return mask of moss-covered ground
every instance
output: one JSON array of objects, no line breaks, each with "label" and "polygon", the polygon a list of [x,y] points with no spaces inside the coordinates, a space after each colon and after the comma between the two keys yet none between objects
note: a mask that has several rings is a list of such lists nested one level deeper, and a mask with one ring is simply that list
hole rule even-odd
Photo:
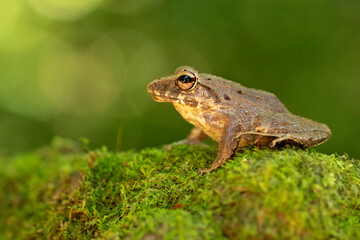
[{"label": "moss-covered ground", "polygon": [[113,153],[103,149],[85,152],[80,151],[77,145],[57,138],[51,146],[32,153],[10,158],[0,157],[0,211],[0,239],[360,239],[360,162],[345,156],[327,155],[311,150],[306,151],[290,149],[278,150],[266,150],[251,149],[239,154],[216,171],[199,177],[196,171],[209,165],[216,156],[216,148],[178,146],[168,151],[158,148],[145,149],[139,152],[133,151]]}]

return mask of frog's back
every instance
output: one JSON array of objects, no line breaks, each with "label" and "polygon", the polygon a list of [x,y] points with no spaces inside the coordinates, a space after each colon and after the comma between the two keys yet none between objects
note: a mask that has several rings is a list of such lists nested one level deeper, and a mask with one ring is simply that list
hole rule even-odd
[{"label": "frog's back", "polygon": [[219,77],[208,74],[201,74],[201,78],[211,89],[215,89],[217,95],[224,105],[227,105],[228,108],[233,108],[237,114],[243,115],[245,113],[253,116],[263,112],[276,113],[289,113],[288,109],[284,105],[273,93],[268,92],[261,90],[250,88],[244,86],[239,83],[235,82]]}]

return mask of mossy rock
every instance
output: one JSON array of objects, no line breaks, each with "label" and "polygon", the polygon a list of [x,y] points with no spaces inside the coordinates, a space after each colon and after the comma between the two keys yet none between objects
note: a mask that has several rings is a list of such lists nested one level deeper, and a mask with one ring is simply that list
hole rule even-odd
[{"label": "mossy rock", "polygon": [[133,151],[114,153],[102,149],[82,154],[77,146],[62,140],[57,140],[53,146],[33,153],[11,158],[0,157],[0,185],[1,189],[0,202],[1,211],[0,222],[0,239],[262,239],[360,239],[360,162],[345,156],[327,155],[311,150],[306,151],[293,149],[275,150],[266,150],[250,149],[237,155],[216,171],[199,177],[196,171],[209,165],[216,156],[216,148],[179,146],[169,151],[158,148],[145,149],[139,152]]}]

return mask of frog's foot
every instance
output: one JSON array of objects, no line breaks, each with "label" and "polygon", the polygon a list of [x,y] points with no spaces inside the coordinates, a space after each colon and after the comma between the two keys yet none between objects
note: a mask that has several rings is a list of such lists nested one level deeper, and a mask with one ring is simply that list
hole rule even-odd
[{"label": "frog's foot", "polygon": [[181,140],[164,146],[164,149],[169,150],[174,148],[174,146],[185,144],[185,145],[194,146],[201,146],[208,147],[208,145],[204,143],[199,140],[195,139],[183,139],[185,140]]},{"label": "frog's foot", "polygon": [[270,145],[271,148],[275,147],[277,143],[279,143],[283,141],[290,140],[293,144],[294,145],[298,144],[299,146],[302,145],[299,141],[290,135],[289,134],[285,134],[287,135],[284,135],[273,140]]},{"label": "frog's foot", "polygon": [[274,148],[278,142],[281,142],[289,138],[287,135],[286,135],[279,137],[273,140],[270,145],[271,148]]}]

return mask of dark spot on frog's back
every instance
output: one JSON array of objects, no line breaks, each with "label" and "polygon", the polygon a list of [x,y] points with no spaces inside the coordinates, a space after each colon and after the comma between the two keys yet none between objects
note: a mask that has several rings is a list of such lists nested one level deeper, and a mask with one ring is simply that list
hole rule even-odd
[{"label": "dark spot on frog's back", "polygon": [[241,90],[237,90],[237,93],[241,95],[242,93],[243,95],[243,91]]},{"label": "dark spot on frog's back", "polygon": [[230,97],[228,95],[224,94],[223,93],[223,97],[224,99],[229,101],[230,99]]}]

